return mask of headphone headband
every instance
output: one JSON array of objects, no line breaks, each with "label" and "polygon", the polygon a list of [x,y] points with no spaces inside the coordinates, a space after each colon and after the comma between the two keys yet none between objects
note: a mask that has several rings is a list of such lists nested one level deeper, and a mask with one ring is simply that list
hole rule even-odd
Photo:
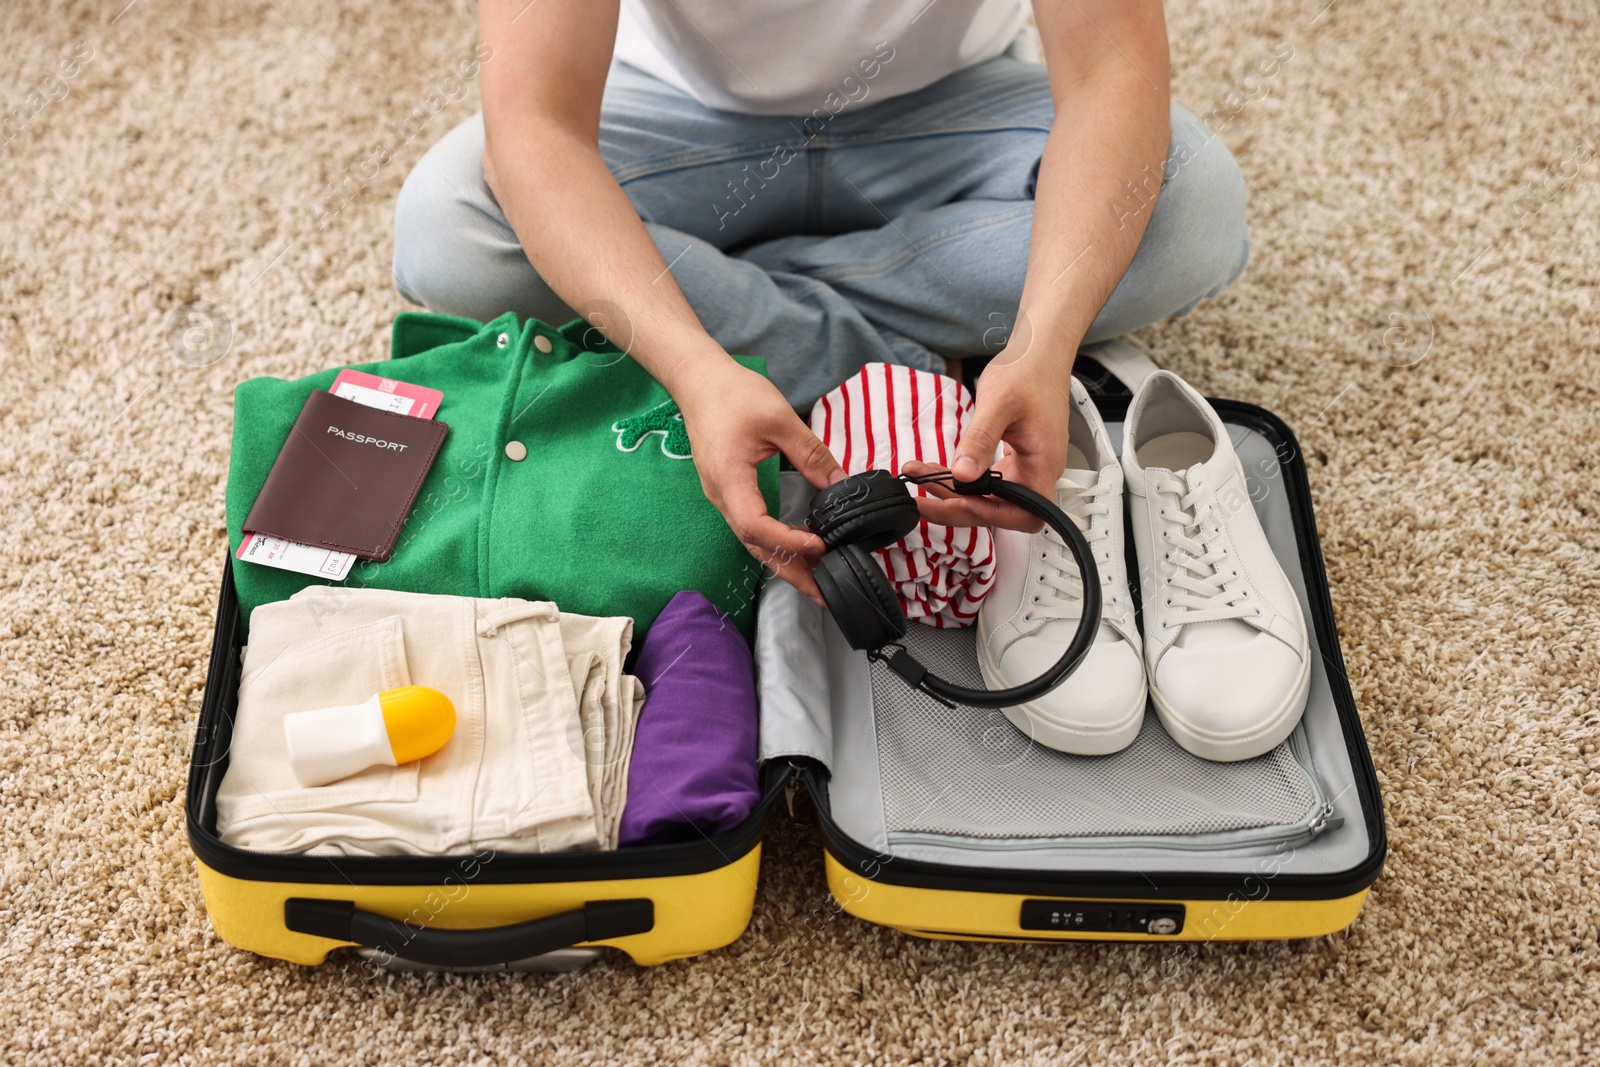
[{"label": "headphone headband", "polygon": [[[947,473],[899,477],[877,470],[851,476],[818,493],[806,523],[828,546],[815,574],[824,602],[852,646],[882,661],[908,684],[941,701],[981,708],[1006,708],[1033,701],[1059,686],[1085,658],[1099,626],[1102,602],[1099,577],[1085,536],[1055,502],[992,471],[964,482]],[[1041,676],[1025,684],[999,690],[974,689],[952,683],[933,674],[897,642],[908,626],[886,577],[865,553],[907,535],[917,524],[918,512],[906,484],[941,483],[960,495],[991,495],[1030,512],[1056,531],[1072,555],[1082,578],[1083,600],[1077,631],[1059,660]]]}]

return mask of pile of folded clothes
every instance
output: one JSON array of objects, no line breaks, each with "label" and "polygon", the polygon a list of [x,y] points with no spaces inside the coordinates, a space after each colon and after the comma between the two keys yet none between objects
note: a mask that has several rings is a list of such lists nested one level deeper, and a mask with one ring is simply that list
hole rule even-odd
[{"label": "pile of folded clothes", "polygon": [[[644,690],[621,667],[632,644],[630,619],[564,614],[553,603],[323,587],[257,609],[244,661],[230,763],[217,797],[220,835],[229,843],[254,850],[336,852],[346,854],[443,853],[480,847],[532,851],[614,846],[626,792],[627,763]],[[422,682],[448,696],[457,713],[453,736],[435,755],[398,767],[377,766],[329,785],[298,787],[286,751],[283,720],[290,714],[330,704],[356,704],[372,694]]]},{"label": "pile of folded clothes", "polygon": [[[748,636],[762,573],[702,493],[679,412],[655,380],[581,321],[559,328],[509,315],[490,323],[408,313],[395,322],[391,360],[288,380],[258,378],[239,385],[227,500],[234,580],[248,637],[228,765],[217,795],[218,833],[225,843],[251,850],[352,855],[441,855],[480,848],[542,852],[668,843],[726,832],[748,817],[758,797],[756,690]],[[285,720],[315,709],[341,711],[410,685],[437,690],[454,710],[453,727],[437,750],[403,761],[378,738],[379,749],[393,758],[323,784],[306,785],[297,771]],[[761,490],[775,504],[776,461],[760,470]]]}]

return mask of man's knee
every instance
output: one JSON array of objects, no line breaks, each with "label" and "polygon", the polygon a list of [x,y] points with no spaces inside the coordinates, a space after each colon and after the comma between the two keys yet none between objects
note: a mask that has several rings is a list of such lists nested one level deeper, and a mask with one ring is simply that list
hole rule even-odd
[{"label": "man's knee", "polygon": [[1161,188],[1159,213],[1187,245],[1182,252],[1199,277],[1208,279],[1210,287],[1202,296],[1217,292],[1241,274],[1248,259],[1247,186],[1239,165],[1221,139],[1187,111],[1174,104],[1171,139]]},{"label": "man's knee", "polygon": [[431,150],[411,170],[403,184],[395,205],[393,278],[398,292],[409,301],[429,307],[437,307],[440,287],[446,282],[445,261],[450,258],[451,230],[459,200],[439,169],[439,162]]},{"label": "man's knee", "polygon": [[1133,182],[1115,208],[1123,218],[1149,221],[1129,269],[1091,326],[1085,341],[1100,341],[1193,309],[1199,302],[1222,291],[1243,272],[1250,254],[1246,216],[1246,183],[1238,165],[1222,141],[1184,109],[1173,104],[1171,137],[1166,165],[1154,184],[1160,195],[1151,198],[1148,186]]},{"label": "man's knee", "polygon": [[451,131],[418,162],[403,183],[395,208],[393,280],[403,297],[432,311],[487,321],[509,311],[551,322],[566,322],[574,314],[544,283],[525,256],[517,238],[485,184],[482,167],[483,139],[481,120],[474,118]]},{"label": "man's knee", "polygon": [[411,303],[426,304],[412,279],[421,273],[424,261],[419,250],[426,239],[430,216],[426,210],[426,198],[413,186],[418,175],[415,167],[406,178],[396,202],[394,224],[394,252],[391,277],[399,294]]},{"label": "man's knee", "polygon": [[431,310],[463,315],[480,310],[483,285],[493,272],[496,247],[514,239],[502,222],[496,233],[498,208],[488,194],[482,176],[483,135],[481,121],[475,117],[447,133],[416,164],[405,179],[395,205],[393,279],[402,296]]}]

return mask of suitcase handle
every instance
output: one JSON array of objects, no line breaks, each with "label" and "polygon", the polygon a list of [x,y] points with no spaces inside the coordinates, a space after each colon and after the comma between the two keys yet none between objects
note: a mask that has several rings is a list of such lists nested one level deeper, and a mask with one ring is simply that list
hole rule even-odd
[{"label": "suitcase handle", "polygon": [[358,909],[352,901],[302,898],[289,898],[284,905],[284,926],[295,932],[355,943],[417,963],[461,967],[489,966],[527,959],[582,943],[646,933],[654,927],[654,903],[648,899],[590,901],[579,908],[535,920],[504,926],[476,929],[451,929],[424,927]]}]

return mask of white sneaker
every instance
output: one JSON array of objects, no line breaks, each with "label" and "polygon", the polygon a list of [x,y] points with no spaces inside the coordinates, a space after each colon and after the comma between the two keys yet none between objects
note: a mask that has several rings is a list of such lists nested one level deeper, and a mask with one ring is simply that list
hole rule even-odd
[{"label": "white sneaker", "polygon": [[[1146,704],[1146,682],[1126,572],[1122,497],[1123,476],[1105,427],[1084,386],[1073,378],[1068,464],[1057,483],[1057,502],[1086,534],[1102,584],[1101,622],[1094,642],[1078,668],[1058,688],[1030,703],[1003,709],[1008,719],[1037,742],[1049,748],[1079,755],[1106,755],[1126,748],[1140,732]],[[1057,534],[1047,528],[1036,535],[996,529],[996,583],[984,599],[978,618],[978,659],[983,678],[990,688],[1009,687],[1039,676],[1058,660],[1072,639],[1081,617],[1082,583],[1071,554]]]},{"label": "white sneaker", "polygon": [[1126,474],[1143,603],[1144,651],[1153,702],[1163,725],[1178,744],[1195,755],[1218,761],[1244,760],[1268,752],[1286,738],[1303,715],[1311,675],[1307,631],[1302,608],[1270,546],[1251,503],[1242,468],[1222,421],[1200,394],[1174,374],[1159,370],[1144,382],[1131,403],[1124,427],[1123,467]]}]

